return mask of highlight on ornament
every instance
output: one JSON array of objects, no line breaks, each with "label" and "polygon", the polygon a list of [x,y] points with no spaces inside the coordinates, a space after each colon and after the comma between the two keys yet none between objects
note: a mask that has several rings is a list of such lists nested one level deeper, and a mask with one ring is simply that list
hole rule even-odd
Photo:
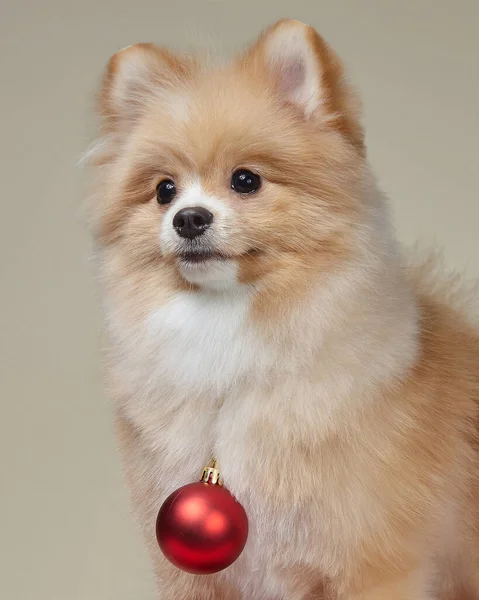
[{"label": "highlight on ornament", "polygon": [[156,523],[156,534],[159,547],[167,559],[178,568],[193,574],[212,574],[225,569],[236,561],[244,549],[248,535],[248,520],[244,508],[222,485],[219,471],[216,467],[216,461],[212,460],[211,466],[204,467],[200,481],[186,485],[173,492],[165,501],[159,511]]}]

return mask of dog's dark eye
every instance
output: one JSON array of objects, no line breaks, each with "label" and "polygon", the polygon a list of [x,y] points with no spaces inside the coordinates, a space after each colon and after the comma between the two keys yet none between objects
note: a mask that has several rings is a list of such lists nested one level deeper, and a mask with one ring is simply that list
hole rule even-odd
[{"label": "dog's dark eye", "polygon": [[175,196],[177,191],[175,183],[169,179],[165,179],[159,183],[156,189],[157,193],[157,199],[158,203],[162,205],[167,204],[171,202]]},{"label": "dog's dark eye", "polygon": [[260,188],[261,184],[261,180],[260,176],[246,169],[242,169],[237,171],[233,174],[231,182],[231,186],[236,192],[244,194],[248,194],[256,191]]}]

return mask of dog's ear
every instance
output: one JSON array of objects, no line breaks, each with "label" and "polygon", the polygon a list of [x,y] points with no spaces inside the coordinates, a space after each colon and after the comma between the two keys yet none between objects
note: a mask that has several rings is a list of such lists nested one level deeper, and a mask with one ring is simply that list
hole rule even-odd
[{"label": "dog's ear", "polygon": [[297,106],[308,119],[320,118],[339,129],[356,147],[363,148],[364,140],[359,118],[360,109],[358,100],[345,81],[342,63],[329,46],[313,28],[297,21],[282,20],[265,31],[253,47],[248,51],[243,60],[245,66],[253,64],[257,71],[263,70],[266,79],[273,83],[276,92],[283,101]]},{"label": "dog's ear", "polygon": [[99,111],[106,129],[128,129],[139,117],[148,105],[153,101],[162,99],[165,90],[172,89],[184,82],[190,77],[193,69],[193,63],[189,59],[176,57],[167,50],[154,45],[141,43],[126,47],[111,57],[104,75],[99,98]]}]

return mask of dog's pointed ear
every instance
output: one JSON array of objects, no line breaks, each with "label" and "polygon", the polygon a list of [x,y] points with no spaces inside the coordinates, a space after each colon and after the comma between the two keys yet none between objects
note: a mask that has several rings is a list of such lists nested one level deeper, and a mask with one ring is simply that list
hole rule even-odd
[{"label": "dog's pointed ear", "polygon": [[244,65],[253,64],[256,69],[264,70],[267,79],[272,82],[277,93],[283,101],[297,106],[308,119],[320,118],[339,129],[356,147],[363,148],[364,140],[360,119],[360,111],[359,102],[345,80],[342,63],[329,46],[313,28],[298,21],[282,20],[265,31],[256,43],[247,53],[244,58]]},{"label": "dog's pointed ear", "polygon": [[113,55],[110,59],[104,75],[99,98],[99,111],[104,120],[107,129],[127,129],[131,123],[136,121],[150,102],[161,98],[164,90],[172,89],[184,82],[190,77],[193,69],[193,63],[189,59],[177,57],[165,49],[158,47],[153,44],[140,43],[127,47]]}]

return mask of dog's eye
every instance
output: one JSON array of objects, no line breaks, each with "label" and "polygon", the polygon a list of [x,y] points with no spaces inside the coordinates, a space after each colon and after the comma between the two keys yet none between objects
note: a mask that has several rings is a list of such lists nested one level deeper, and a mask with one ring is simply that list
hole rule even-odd
[{"label": "dog's eye", "polygon": [[231,186],[236,192],[244,194],[248,194],[256,191],[260,188],[261,184],[261,180],[260,176],[246,169],[242,169],[237,171],[233,174],[231,182]]},{"label": "dog's eye", "polygon": [[177,191],[175,183],[169,179],[165,179],[159,183],[156,189],[157,195],[157,199],[158,203],[162,205],[167,204],[171,202],[175,196]]}]

